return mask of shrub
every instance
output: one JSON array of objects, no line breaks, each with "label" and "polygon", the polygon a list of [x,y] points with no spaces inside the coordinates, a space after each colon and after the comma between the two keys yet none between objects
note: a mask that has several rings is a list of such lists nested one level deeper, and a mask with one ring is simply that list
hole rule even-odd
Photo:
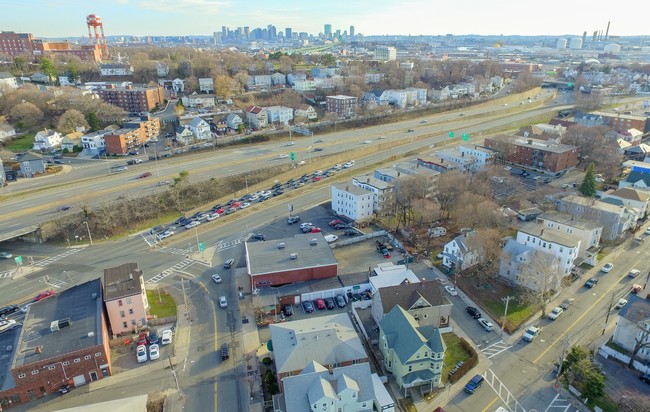
[{"label": "shrub", "polygon": [[270,357],[265,357],[262,362],[265,366],[270,366],[272,363],[272,361]]}]

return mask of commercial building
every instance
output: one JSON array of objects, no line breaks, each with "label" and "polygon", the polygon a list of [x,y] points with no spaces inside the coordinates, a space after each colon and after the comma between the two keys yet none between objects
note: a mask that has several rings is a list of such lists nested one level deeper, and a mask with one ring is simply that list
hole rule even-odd
[{"label": "commercial building", "polygon": [[133,119],[123,124],[123,127],[104,134],[104,140],[107,154],[111,154],[124,155],[141,146],[150,139],[160,134],[160,119],[149,116],[143,116],[137,119]]},{"label": "commercial building", "polygon": [[353,185],[340,183],[331,185],[331,195],[332,209],[337,215],[346,217],[355,221],[360,221],[372,217],[374,212],[373,203],[374,193],[370,190]]},{"label": "commercial building", "polygon": [[157,107],[161,107],[164,103],[165,96],[163,87],[135,87],[131,86],[121,87],[117,87],[111,84],[107,84],[102,88],[95,91],[105,103],[110,103],[123,109],[129,113],[138,113],[149,112]]},{"label": "commercial building", "polygon": [[378,46],[374,52],[374,56],[375,60],[384,61],[389,61],[396,60],[397,56],[397,52],[395,47],[389,46]]},{"label": "commercial building", "polygon": [[485,147],[498,152],[508,162],[518,165],[531,168],[541,172],[560,173],[575,168],[578,163],[578,154],[579,150],[577,147],[560,143],[530,138],[524,138],[512,136],[501,136],[494,138],[486,138],[484,142]]},{"label": "commercial building", "polygon": [[286,238],[275,241],[257,242],[245,242],[247,269],[251,284],[253,289],[265,286],[274,286],[297,282],[328,278],[337,276],[338,264],[330,247],[321,233],[310,233],[297,235],[291,238]]},{"label": "commercial building", "polygon": [[0,407],[21,404],[57,393],[60,387],[64,385],[79,386],[111,375],[111,363],[108,332],[103,311],[102,289],[99,278],[76,286],[34,303],[29,308],[21,326],[0,333],[0,345],[3,349],[3,355],[0,359]]},{"label": "commercial building", "polygon": [[72,48],[68,41],[58,42],[49,42],[38,39],[32,41],[33,48],[32,53],[37,56],[60,56],[64,58],[68,56],[75,56],[84,61],[97,63],[102,61],[102,53],[101,46],[97,44],[91,45],[82,45],[77,48]]},{"label": "commercial building", "polygon": [[136,331],[147,325],[146,317],[149,305],[144,284],[143,273],[138,267],[137,263],[128,263],[112,268],[108,268],[104,270],[103,288],[104,303],[106,308],[112,334],[117,335]]},{"label": "commercial building", "polygon": [[337,95],[333,96],[326,96],[326,111],[331,112],[336,114],[337,118],[342,118],[354,116],[356,113],[357,101],[356,97],[341,95]]},{"label": "commercial building", "polygon": [[17,33],[10,31],[2,31],[0,34],[0,53],[14,57],[23,54],[32,54],[33,47],[32,42],[33,38],[31,33]]}]

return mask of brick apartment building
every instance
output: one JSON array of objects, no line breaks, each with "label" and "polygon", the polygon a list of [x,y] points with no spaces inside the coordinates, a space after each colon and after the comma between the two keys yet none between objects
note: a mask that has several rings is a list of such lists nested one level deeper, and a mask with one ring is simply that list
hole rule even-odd
[{"label": "brick apartment building", "polygon": [[581,125],[590,127],[597,126],[608,126],[620,133],[625,132],[632,128],[640,131],[646,133],[650,131],[650,122],[648,122],[646,117],[628,114],[601,112],[597,111],[588,113],[578,112],[575,115],[575,122]]},{"label": "brick apartment building", "polygon": [[335,113],[338,118],[343,118],[352,116],[356,114],[357,103],[357,99],[356,97],[341,95],[334,96],[326,96],[326,111]]},{"label": "brick apartment building", "polygon": [[138,87],[128,86],[124,88],[117,87],[114,85],[107,85],[106,88],[99,89],[96,91],[102,99],[104,101],[119,107],[130,113],[137,113],[148,112],[152,110],[157,106],[162,106],[164,102],[165,97],[163,88],[159,86],[153,87]]},{"label": "brick apartment building", "polygon": [[507,162],[545,172],[557,173],[574,168],[578,162],[578,148],[574,146],[548,141],[537,139],[508,136],[502,136],[494,138],[486,138],[484,146],[500,153]]},{"label": "brick apartment building", "polygon": [[13,57],[18,55],[25,54],[37,56],[52,55],[73,55],[78,57],[83,61],[101,62],[102,58],[102,52],[99,45],[82,45],[79,49],[72,48],[71,44],[67,41],[59,42],[50,42],[39,39],[35,39],[31,33],[17,33],[9,31],[4,31],[0,33],[0,54],[9,55]]},{"label": "brick apartment building", "polygon": [[0,410],[9,406],[26,403],[38,398],[57,393],[60,387],[64,385],[79,386],[112,375],[108,334],[103,309],[102,289],[100,279],[95,279],[68,289],[48,298],[32,304],[29,308],[22,325],[0,334],[0,345],[5,351],[0,360]]},{"label": "brick apartment building", "polygon": [[33,49],[32,42],[32,33],[17,33],[10,31],[2,31],[0,34],[0,54],[9,55],[13,57],[22,54],[31,54]]},{"label": "brick apartment building", "polygon": [[147,313],[149,306],[144,283],[143,274],[136,263],[127,263],[117,267],[104,269],[104,300],[108,318],[110,323],[110,329],[113,335],[131,332],[138,330],[147,325]]},{"label": "brick apartment building", "polygon": [[158,136],[160,132],[160,119],[149,116],[142,116],[141,118],[132,120],[124,123],[122,128],[113,131],[104,135],[104,139],[106,147],[107,154],[125,155],[130,151],[135,149],[141,146],[154,136]]}]

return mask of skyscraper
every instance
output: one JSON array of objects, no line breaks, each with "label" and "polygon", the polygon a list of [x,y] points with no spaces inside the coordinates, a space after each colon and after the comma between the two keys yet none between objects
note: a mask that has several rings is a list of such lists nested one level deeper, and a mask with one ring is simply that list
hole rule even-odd
[{"label": "skyscraper", "polygon": [[349,30],[349,34],[350,38],[354,38],[355,36],[355,30],[354,26],[351,25]]},{"label": "skyscraper", "polygon": [[288,27],[286,28],[285,29],[285,38],[287,39],[291,39],[292,37],[292,28]]},{"label": "skyscraper", "polygon": [[332,34],[332,25],[330,24],[325,24],[324,27],[324,34],[326,38],[330,38]]}]

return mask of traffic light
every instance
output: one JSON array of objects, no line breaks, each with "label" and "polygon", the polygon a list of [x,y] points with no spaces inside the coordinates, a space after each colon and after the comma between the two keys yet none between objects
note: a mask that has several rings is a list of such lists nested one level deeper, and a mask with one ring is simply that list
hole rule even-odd
[{"label": "traffic light", "polygon": [[290,156],[292,161],[295,160],[295,152],[290,152]]}]

